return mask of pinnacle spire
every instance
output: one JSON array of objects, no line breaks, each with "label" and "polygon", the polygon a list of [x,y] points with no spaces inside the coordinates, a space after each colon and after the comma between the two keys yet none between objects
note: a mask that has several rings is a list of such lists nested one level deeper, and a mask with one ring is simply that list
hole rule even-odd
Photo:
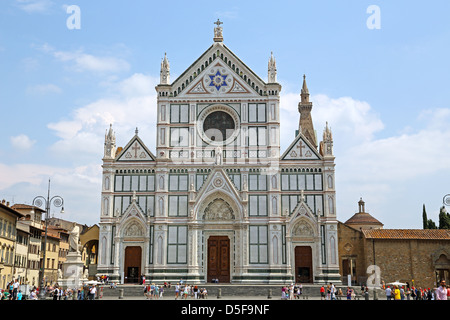
[{"label": "pinnacle spire", "polygon": [[275,83],[277,82],[276,75],[277,77],[276,61],[273,55],[273,52],[271,52],[271,55],[269,59],[268,66],[268,82],[271,83]]},{"label": "pinnacle spire", "polygon": [[164,57],[161,62],[160,79],[160,83],[163,84],[169,84],[170,80],[170,64],[167,58],[167,54],[165,53]]}]

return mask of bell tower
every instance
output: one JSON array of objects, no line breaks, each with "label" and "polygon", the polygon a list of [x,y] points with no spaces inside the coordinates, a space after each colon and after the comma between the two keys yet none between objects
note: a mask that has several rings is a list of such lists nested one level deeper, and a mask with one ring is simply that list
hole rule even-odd
[{"label": "bell tower", "polygon": [[317,140],[315,134],[314,128],[311,115],[312,106],[312,102],[309,101],[309,92],[306,83],[306,77],[307,76],[303,75],[303,83],[301,91],[301,100],[298,105],[298,109],[300,114],[299,128],[299,132],[301,132],[315,147],[317,150]]}]

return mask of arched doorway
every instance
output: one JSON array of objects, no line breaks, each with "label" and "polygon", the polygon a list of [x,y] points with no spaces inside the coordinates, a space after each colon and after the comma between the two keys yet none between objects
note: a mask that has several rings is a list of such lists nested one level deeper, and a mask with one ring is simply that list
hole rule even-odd
[{"label": "arched doorway", "polygon": [[129,246],[125,248],[124,274],[125,277],[124,282],[127,283],[139,283],[141,272],[141,264],[142,250],[140,246]]},{"label": "arched doorway", "polygon": [[312,256],[312,250],[310,246],[296,246],[295,249],[295,281],[298,283],[313,283],[313,279]]}]

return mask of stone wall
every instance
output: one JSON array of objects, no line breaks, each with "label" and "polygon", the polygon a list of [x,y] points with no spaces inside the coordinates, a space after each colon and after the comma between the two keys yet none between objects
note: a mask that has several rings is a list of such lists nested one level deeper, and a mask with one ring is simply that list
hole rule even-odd
[{"label": "stone wall", "polygon": [[[449,241],[429,240],[416,239],[412,240],[380,239],[375,239],[375,264],[380,267],[381,275],[381,279],[386,283],[397,281],[412,283],[413,279],[416,287],[428,288],[432,288],[436,286],[435,266],[435,261],[433,261],[433,254],[439,251],[440,249],[450,245]],[[372,239],[364,239],[365,254],[365,262],[367,266],[374,264],[373,259],[373,244]]]}]

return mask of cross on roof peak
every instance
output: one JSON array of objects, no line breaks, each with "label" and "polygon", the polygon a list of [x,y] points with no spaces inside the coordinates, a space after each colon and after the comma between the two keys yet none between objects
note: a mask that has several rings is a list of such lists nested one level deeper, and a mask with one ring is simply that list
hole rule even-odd
[{"label": "cross on roof peak", "polygon": [[213,23],[216,24],[217,26],[221,26],[219,25],[223,24],[223,22],[221,22],[218,18],[216,22]]}]

